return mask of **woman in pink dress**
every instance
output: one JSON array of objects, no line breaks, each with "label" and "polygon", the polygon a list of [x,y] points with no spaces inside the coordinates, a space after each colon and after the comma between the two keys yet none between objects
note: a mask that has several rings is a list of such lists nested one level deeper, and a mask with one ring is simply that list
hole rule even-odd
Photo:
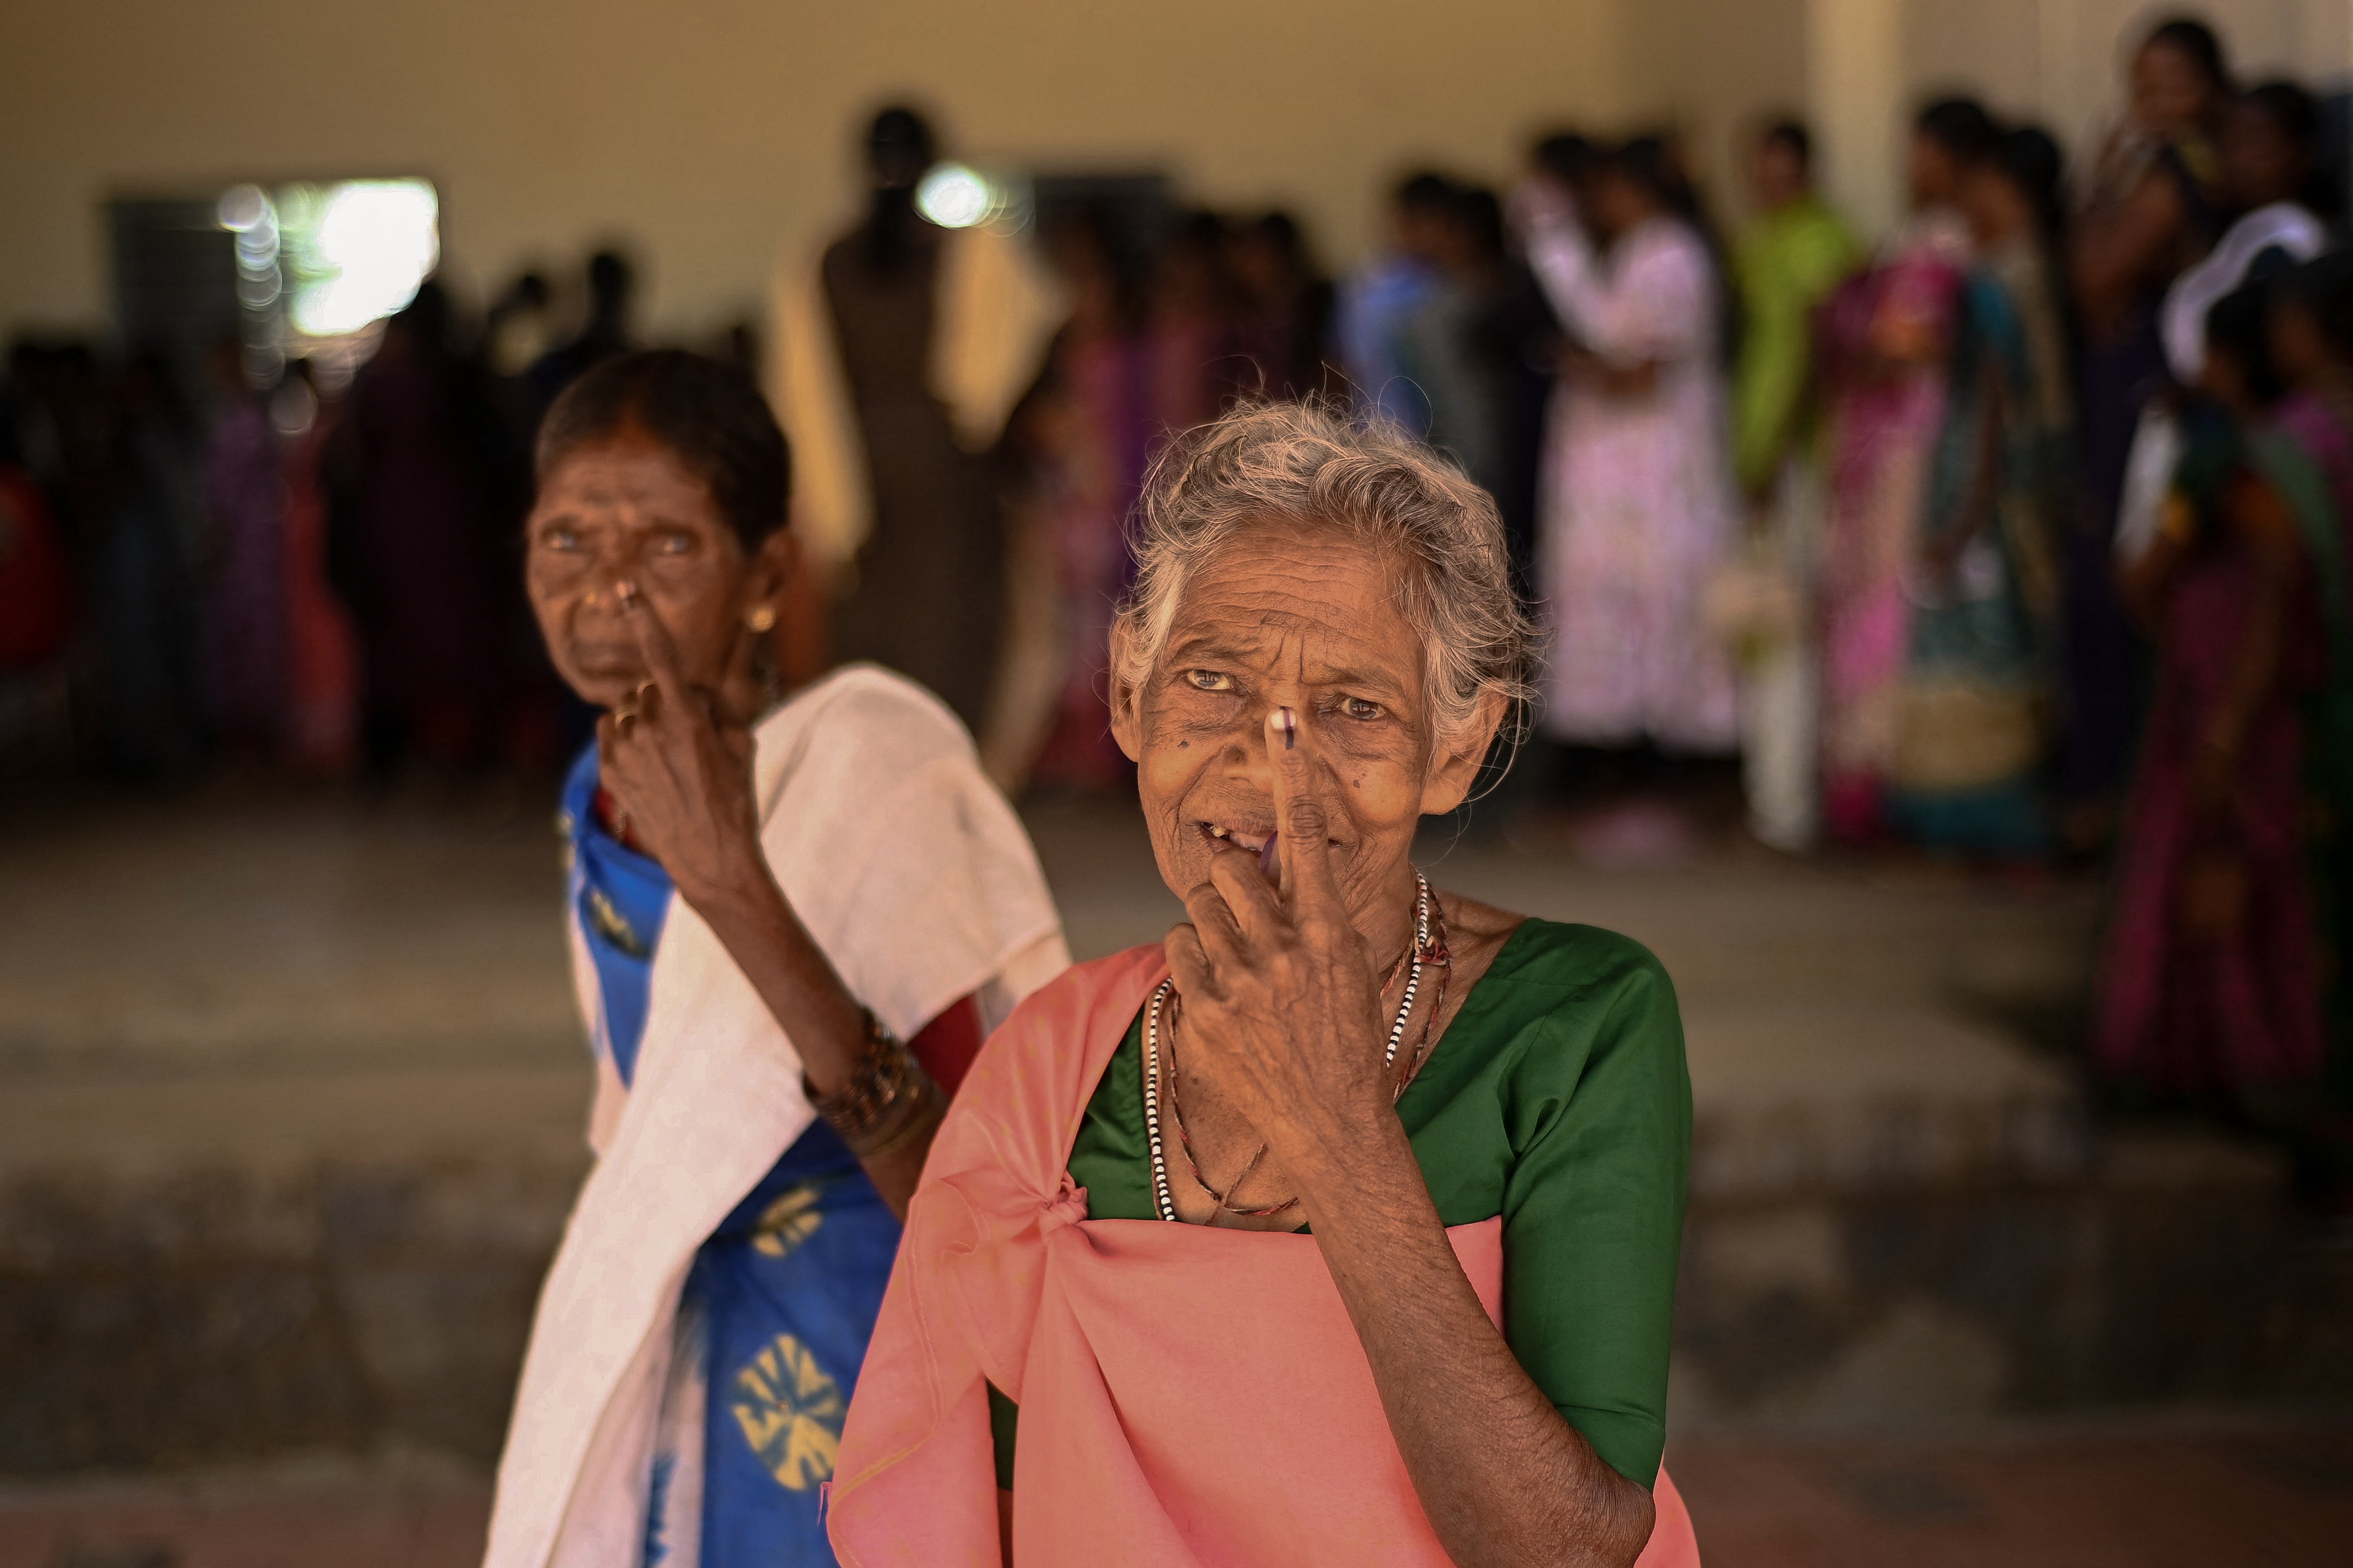
[{"label": "woman in pink dress", "polygon": [[1907,584],[1918,555],[1931,460],[1947,407],[1945,364],[1968,258],[1968,229],[1956,204],[1962,174],[1991,148],[1996,130],[1985,109],[1969,100],[1931,104],[1915,121],[1909,161],[1914,216],[1878,266],[1840,289],[1821,312],[1820,363],[1828,395],[1831,495],[1821,558],[1822,770],[1824,826],[1834,839],[1869,841],[1883,832],[1883,802],[1896,756],[1911,621]]},{"label": "woman in pink dress", "polygon": [[1715,268],[1704,239],[1669,206],[1662,143],[1645,137],[1609,155],[1588,186],[1590,240],[1557,198],[1530,212],[1529,262],[1575,344],[1554,410],[1543,486],[1536,577],[1552,632],[1541,722],[1557,741],[1617,747],[1651,740],[1666,751],[1727,753],[1737,744],[1735,681],[1729,656],[1703,621],[1702,591],[1730,542],[1736,512],[1729,471]]}]

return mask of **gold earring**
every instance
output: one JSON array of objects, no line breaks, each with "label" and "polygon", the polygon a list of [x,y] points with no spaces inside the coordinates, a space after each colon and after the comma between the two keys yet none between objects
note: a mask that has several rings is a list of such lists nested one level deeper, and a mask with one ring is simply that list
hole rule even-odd
[{"label": "gold earring", "polygon": [[745,624],[748,629],[755,634],[765,635],[773,629],[776,622],[776,612],[771,605],[762,604],[752,608],[745,616]]}]

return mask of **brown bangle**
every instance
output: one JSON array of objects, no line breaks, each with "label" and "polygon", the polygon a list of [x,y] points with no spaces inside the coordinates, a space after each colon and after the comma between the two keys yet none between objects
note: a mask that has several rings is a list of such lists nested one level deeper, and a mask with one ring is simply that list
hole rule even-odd
[{"label": "brown bangle", "polygon": [[945,1104],[937,1084],[902,1044],[868,1010],[863,1012],[866,1026],[866,1048],[849,1079],[831,1096],[818,1096],[804,1075],[804,1087],[813,1107],[862,1161],[893,1152],[934,1121]]}]

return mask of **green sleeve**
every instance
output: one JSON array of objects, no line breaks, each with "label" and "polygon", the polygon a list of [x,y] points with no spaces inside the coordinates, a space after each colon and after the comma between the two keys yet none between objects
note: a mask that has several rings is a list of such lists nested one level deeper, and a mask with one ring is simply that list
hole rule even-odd
[{"label": "green sleeve", "polygon": [[1582,981],[1566,985],[1558,1005],[1523,1038],[1504,1113],[1514,1157],[1504,1196],[1506,1340],[1533,1380],[1611,1468],[1646,1488],[1654,1481],[1662,1455],[1673,1295],[1685,1199],[1692,1110],[1682,1026],[1671,982],[1656,959],[1631,940],[1588,930]]}]

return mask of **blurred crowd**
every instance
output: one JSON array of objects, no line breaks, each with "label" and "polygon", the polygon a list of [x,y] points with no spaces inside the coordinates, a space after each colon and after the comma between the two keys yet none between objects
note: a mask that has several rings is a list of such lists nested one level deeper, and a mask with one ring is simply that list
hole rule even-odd
[{"label": "blurred crowd", "polygon": [[[738,328],[706,348],[765,372],[792,434],[803,531],[845,546],[807,551],[776,659],[786,685],[842,658],[875,658],[923,679],[965,719],[1008,789],[1090,789],[1124,782],[1103,710],[1103,639],[1129,573],[1125,516],[1164,438],[1244,398],[1340,400],[1442,448],[1493,495],[1548,642],[1541,703],[1492,816],[1542,810],[1566,780],[1631,784],[1579,830],[1596,852],[1675,841],[1678,771],[1737,768],[1749,832],[1776,849],[1899,846],[2004,866],[2107,858],[2116,903],[2092,1026],[2097,1058],[2116,1081],[2163,1095],[2304,1103],[2353,1020],[2340,891],[2353,876],[2353,262],[2337,254],[2346,169],[2306,86],[2234,79],[2222,38],[2185,16],[2137,39],[2116,112],[2071,156],[2050,133],[1956,95],[1920,108],[1910,129],[1907,218],[1874,247],[1817,194],[1808,128],[1783,119],[1742,133],[1743,224],[1722,223],[1674,134],[1545,136],[1505,189],[1427,170],[1397,183],[1379,253],[1335,282],[1293,216],[1136,203],[1114,192],[1039,204],[1029,229],[934,222],[918,195],[941,151],[922,115],[893,108],[867,129],[870,200],[779,312],[780,370]],[[532,636],[514,563],[538,415],[572,377],[634,342],[628,259],[596,256],[565,329],[543,277],[521,278],[473,320],[428,282],[345,386],[299,363],[261,388],[229,348],[200,399],[149,355],[112,363],[82,343],[20,342],[0,393],[0,747],[48,738],[123,777],[180,778],[224,752],[307,773],[394,778],[406,767],[551,769],[585,732]]]},{"label": "blurred crowd", "polygon": [[[450,780],[552,774],[587,724],[553,675],[520,588],[520,528],[533,494],[529,448],[543,409],[589,365],[632,345],[630,262],[607,250],[589,258],[568,323],[540,273],[522,275],[478,319],[469,319],[437,281],[376,327],[355,374],[336,359],[294,358],[257,384],[253,357],[233,338],[214,344],[198,386],[160,351],[140,350],[115,363],[90,342],[26,336],[13,343],[0,395],[0,753],[13,768],[77,769],[135,784],[184,782],[212,767],[388,784],[422,774]],[[738,329],[711,347],[739,360],[751,353]]]}]

